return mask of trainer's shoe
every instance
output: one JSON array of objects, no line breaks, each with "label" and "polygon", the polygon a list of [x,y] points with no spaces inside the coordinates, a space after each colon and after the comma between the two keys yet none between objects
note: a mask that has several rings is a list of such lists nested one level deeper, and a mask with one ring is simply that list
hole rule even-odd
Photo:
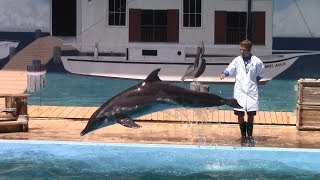
[{"label": "trainer's shoe", "polygon": [[248,141],[251,145],[252,144],[254,143],[254,140],[252,136],[248,136]]},{"label": "trainer's shoe", "polygon": [[247,140],[246,136],[242,136],[241,139],[241,143],[246,143],[247,141]]}]

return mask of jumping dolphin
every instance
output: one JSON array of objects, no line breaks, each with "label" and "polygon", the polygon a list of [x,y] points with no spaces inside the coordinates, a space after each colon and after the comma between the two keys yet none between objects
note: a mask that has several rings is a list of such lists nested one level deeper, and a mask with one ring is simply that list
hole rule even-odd
[{"label": "jumping dolphin", "polygon": [[159,68],[150,73],[147,78],[138,84],[124,91],[107,101],[97,110],[93,114],[90,118],[86,126],[80,135],[82,136],[94,130],[117,123],[118,123],[126,127],[135,128],[140,128],[140,126],[134,122],[132,118],[136,117],[160,110],[159,107],[163,107],[161,110],[173,108],[167,105],[190,107],[209,107],[227,105],[236,108],[242,108],[234,98],[229,100],[207,92],[198,92],[182,88],[166,82],[161,81],[158,76]]}]

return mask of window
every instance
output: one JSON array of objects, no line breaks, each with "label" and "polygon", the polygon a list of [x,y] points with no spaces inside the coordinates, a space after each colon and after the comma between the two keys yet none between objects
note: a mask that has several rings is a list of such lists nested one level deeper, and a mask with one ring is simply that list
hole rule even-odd
[{"label": "window", "polygon": [[[215,25],[214,38],[215,44],[239,44],[242,40],[246,39],[246,28],[247,16],[247,12],[235,12],[219,11],[215,11],[215,22],[214,27]],[[250,30],[252,34],[252,41],[254,44],[258,44],[265,45],[266,18],[266,14],[265,10],[260,12],[252,12],[252,28],[248,30]]]},{"label": "window", "polygon": [[125,26],[126,14],[126,0],[109,0],[109,2],[108,25],[113,26]]},{"label": "window", "polygon": [[229,44],[240,44],[238,43],[245,39],[246,39],[246,23],[247,13],[245,12],[227,12],[227,22],[226,33],[227,31],[226,38],[226,43]]},{"label": "window", "polygon": [[167,42],[167,11],[165,10],[142,10],[141,13],[141,41],[144,42]]},{"label": "window", "polygon": [[183,26],[186,27],[201,27],[201,0],[183,0]]}]

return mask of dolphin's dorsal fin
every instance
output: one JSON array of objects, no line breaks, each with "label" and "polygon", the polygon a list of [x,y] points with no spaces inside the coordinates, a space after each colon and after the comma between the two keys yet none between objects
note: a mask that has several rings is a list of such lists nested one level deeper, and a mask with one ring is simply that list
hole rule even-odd
[{"label": "dolphin's dorsal fin", "polygon": [[162,68],[157,68],[159,69],[156,69],[150,73],[146,79],[145,78],[145,82],[160,81],[161,81],[158,75],[158,73],[161,69]]}]

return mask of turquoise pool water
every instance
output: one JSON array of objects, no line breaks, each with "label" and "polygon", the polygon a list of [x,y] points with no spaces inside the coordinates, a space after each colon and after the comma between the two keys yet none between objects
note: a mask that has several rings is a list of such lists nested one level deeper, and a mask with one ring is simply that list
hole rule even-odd
[{"label": "turquoise pool water", "polygon": [[320,179],[320,150],[312,149],[279,148],[237,147],[201,146],[169,145],[131,144],[80,143],[76,142],[38,141],[11,141],[1,140],[0,159],[0,178],[3,179],[182,179],[186,180],[191,179]]},{"label": "turquoise pool water", "polygon": [[[47,105],[82,106],[100,106],[107,100],[128,88],[140,82],[136,80],[117,79],[113,78],[97,77],[77,75],[66,72],[58,65],[51,62],[47,67],[47,84],[45,88],[39,92],[32,93],[28,104]],[[318,70],[320,65],[320,56],[310,56],[301,58],[289,68],[267,84],[259,86],[260,96],[260,109],[267,111],[287,111],[291,112],[295,110],[297,102],[297,97],[295,87],[299,78],[320,78],[320,71]],[[216,94],[225,98],[231,98],[233,95],[233,85],[211,84],[209,86],[211,92]],[[185,83],[177,82],[176,85],[189,88],[189,83]],[[221,107],[224,109],[231,109],[228,107]]]},{"label": "turquoise pool water", "polygon": [[[38,92],[32,93],[28,104],[56,105],[75,106],[100,106],[107,100],[130,87],[140,82],[136,80],[131,80],[108,78],[100,77],[84,76],[67,73],[53,73],[49,72],[47,75],[47,86],[42,91]],[[260,94],[261,100],[260,105],[262,110],[293,111],[297,102],[294,87],[297,81],[291,80],[273,80],[267,84],[260,86]],[[233,95],[233,85],[211,84],[209,86],[210,92],[226,98],[231,98]],[[175,83],[175,84],[189,89],[189,83]],[[222,108],[228,109],[228,107],[224,107]]]}]

